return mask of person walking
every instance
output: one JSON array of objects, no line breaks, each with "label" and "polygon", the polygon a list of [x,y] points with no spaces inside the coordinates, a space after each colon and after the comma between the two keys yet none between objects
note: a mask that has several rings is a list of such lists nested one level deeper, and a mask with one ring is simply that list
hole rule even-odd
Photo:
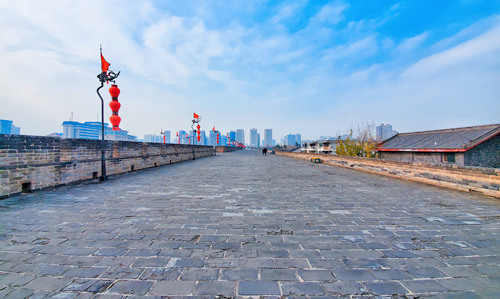
[{"label": "person walking", "polygon": [[267,155],[267,148],[263,148],[263,150],[262,151],[264,156]]}]

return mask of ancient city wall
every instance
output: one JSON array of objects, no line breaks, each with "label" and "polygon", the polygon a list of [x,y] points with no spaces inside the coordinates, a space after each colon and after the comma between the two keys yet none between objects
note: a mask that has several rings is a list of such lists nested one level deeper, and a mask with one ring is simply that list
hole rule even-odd
[{"label": "ancient city wall", "polygon": [[[101,176],[101,141],[97,140],[71,139],[63,139],[47,137],[16,135],[0,135],[0,198],[25,191],[35,190],[82,181],[96,179]],[[119,141],[106,141],[106,175],[113,175],[190,160],[194,157],[199,158],[216,155],[212,146],[200,146]]]},{"label": "ancient city wall", "polygon": [[[443,153],[437,153],[407,152],[378,152],[379,158],[384,160],[391,161],[410,163],[426,163],[436,165],[445,165],[446,162],[443,162]],[[464,153],[455,153],[455,165],[464,166],[465,162]]]},{"label": "ancient city wall", "polygon": [[216,146],[216,151],[221,153],[225,152],[229,152],[241,150],[243,149],[240,147],[236,147],[220,146]]},{"label": "ancient city wall", "polygon": [[460,167],[432,166],[421,164],[395,162],[379,159],[325,155],[283,152],[276,152],[277,155],[301,159],[309,160],[314,157],[320,158],[324,163],[328,164],[382,175],[439,186],[467,192],[475,191],[485,195],[500,198],[500,168]]}]

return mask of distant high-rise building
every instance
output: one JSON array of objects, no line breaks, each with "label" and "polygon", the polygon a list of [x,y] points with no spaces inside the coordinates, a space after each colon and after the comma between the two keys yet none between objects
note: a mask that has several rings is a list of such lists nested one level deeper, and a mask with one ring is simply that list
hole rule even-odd
[{"label": "distant high-rise building", "polygon": [[254,129],[250,129],[250,146],[253,147],[258,147],[259,145],[258,138],[259,140],[258,134],[259,136],[257,129],[253,128]]},{"label": "distant high-rise building", "polygon": [[205,130],[201,130],[200,133],[200,143],[198,144],[203,145],[207,145],[207,139],[206,135]]},{"label": "distant high-rise building", "polygon": [[380,142],[388,139],[392,137],[397,134],[398,134],[398,132],[393,130],[391,125],[389,124],[383,124],[382,122],[382,124],[376,127],[376,140]]},{"label": "distant high-rise building", "polygon": [[149,135],[144,135],[144,142],[149,143],[161,143],[163,142],[162,137],[163,136],[151,134],[147,134]]},{"label": "distant high-rise building", "polygon": [[[137,137],[128,134],[128,131],[122,129],[118,130],[112,130],[112,128],[107,127],[109,128],[105,128],[105,140],[124,141],[137,141]],[[99,133],[99,139],[102,139],[101,134],[101,130]]]},{"label": "distant high-rise building", "polygon": [[227,136],[228,135],[220,134],[219,145],[226,146],[228,145],[228,140]]},{"label": "distant high-rise building", "polygon": [[[101,139],[102,129],[101,122],[89,122],[81,123],[74,121],[64,121],[62,125],[63,127],[63,133],[62,138],[71,139],[88,139],[99,140]],[[120,129],[121,130],[112,130],[107,123],[104,123],[104,139],[107,140],[130,141],[137,141],[137,137],[132,135],[128,135],[128,131]]]},{"label": "distant high-rise building", "polygon": [[20,134],[20,127],[17,127],[13,125],[13,121],[9,120],[0,120],[0,134],[21,135]]},{"label": "distant high-rise building", "polygon": [[208,142],[207,140],[207,145],[215,146],[217,142],[216,132],[215,132],[212,130],[210,130],[209,133]]},{"label": "distant high-rise building", "polygon": [[261,146],[261,135],[259,134],[257,134],[257,147],[260,148]]},{"label": "distant high-rise building", "polygon": [[178,137],[179,135],[178,139],[179,138],[177,142],[178,144],[180,139],[180,144],[188,144],[187,132],[183,130],[179,130],[181,131],[178,131]]},{"label": "distant high-rise building", "polygon": [[245,142],[244,134],[244,130],[242,129],[237,129],[236,132],[236,141],[242,144],[246,143]]},{"label": "distant high-rise building", "polygon": [[230,142],[234,142],[236,139],[236,131],[231,131],[230,130],[229,135]]},{"label": "distant high-rise building", "polygon": [[296,143],[299,147],[301,144],[301,134],[297,133],[296,136]]},{"label": "distant high-rise building", "polygon": [[[101,122],[89,122],[81,123],[74,121],[64,121],[62,125],[63,127],[63,138],[68,139],[91,139],[98,140],[100,135],[101,129]],[[104,129],[109,128],[109,125],[106,123],[104,123]]]},{"label": "distant high-rise building", "polygon": [[[301,136],[299,135],[301,134],[294,135],[296,134],[289,134],[285,136],[283,140],[283,145],[288,146],[295,146],[297,144],[297,140],[296,139],[297,135]],[[299,143],[300,145],[300,142]]]},{"label": "distant high-rise building", "polygon": [[272,147],[273,145],[272,133],[272,129],[265,129],[264,132],[264,143],[263,145],[267,147]]},{"label": "distant high-rise building", "polygon": [[171,143],[171,131],[168,130],[163,132],[165,137],[165,143]]}]

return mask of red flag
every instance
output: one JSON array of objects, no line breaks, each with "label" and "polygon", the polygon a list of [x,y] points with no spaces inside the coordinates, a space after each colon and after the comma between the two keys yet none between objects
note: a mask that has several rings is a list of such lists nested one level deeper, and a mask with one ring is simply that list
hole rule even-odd
[{"label": "red flag", "polygon": [[195,113],[192,114],[194,114],[193,118],[198,119],[199,117],[199,115]]},{"label": "red flag", "polygon": [[215,125],[213,128],[213,131],[215,131]]},{"label": "red flag", "polygon": [[110,63],[108,63],[105,59],[102,54],[102,51],[101,53],[101,64],[102,72],[107,72],[110,65]]}]

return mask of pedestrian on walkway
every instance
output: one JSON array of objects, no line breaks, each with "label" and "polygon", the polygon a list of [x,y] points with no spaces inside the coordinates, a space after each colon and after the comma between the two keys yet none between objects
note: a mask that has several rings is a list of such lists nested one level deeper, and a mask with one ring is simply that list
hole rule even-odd
[{"label": "pedestrian on walkway", "polygon": [[264,156],[267,155],[267,148],[263,148],[263,150],[262,151]]}]

